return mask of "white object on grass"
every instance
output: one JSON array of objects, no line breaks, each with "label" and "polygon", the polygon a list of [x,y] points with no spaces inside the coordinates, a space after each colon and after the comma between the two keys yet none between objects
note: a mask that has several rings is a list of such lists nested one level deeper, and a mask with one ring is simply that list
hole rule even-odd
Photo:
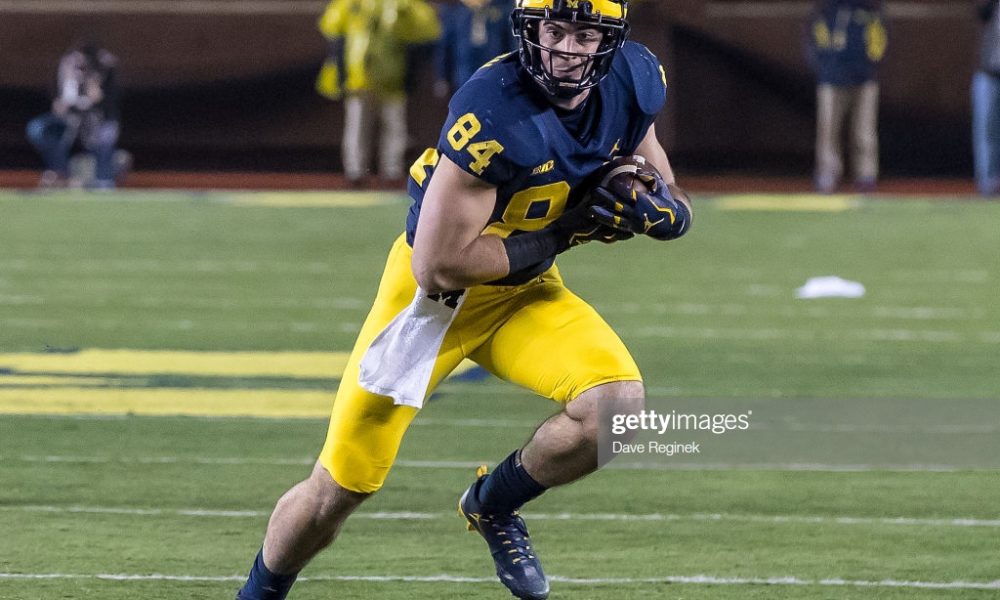
[{"label": "white object on grass", "polygon": [[859,298],[865,295],[865,286],[858,282],[846,280],[837,276],[822,276],[809,278],[804,285],[796,290],[796,298],[801,299],[830,298],[836,297],[843,298]]}]

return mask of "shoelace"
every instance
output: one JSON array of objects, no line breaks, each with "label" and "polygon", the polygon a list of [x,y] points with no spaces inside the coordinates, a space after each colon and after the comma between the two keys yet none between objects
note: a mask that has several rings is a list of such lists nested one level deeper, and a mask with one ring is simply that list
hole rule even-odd
[{"label": "shoelace", "polygon": [[515,555],[512,559],[512,564],[517,564],[524,560],[536,558],[531,552],[530,540],[523,521],[516,510],[509,515],[495,515],[481,519],[489,524],[497,536],[507,538],[502,541],[502,545],[509,546],[507,553],[511,555]]}]

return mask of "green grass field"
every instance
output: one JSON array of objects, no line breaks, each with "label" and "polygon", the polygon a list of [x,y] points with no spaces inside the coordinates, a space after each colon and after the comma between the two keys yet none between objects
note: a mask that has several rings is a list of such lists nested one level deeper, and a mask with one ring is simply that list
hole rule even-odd
[{"label": "green grass field", "polygon": [[[559,260],[567,284],[600,310],[635,354],[653,402],[686,401],[726,407],[753,406],[762,417],[745,437],[728,437],[695,465],[653,457],[617,464],[577,484],[549,492],[524,510],[557,599],[766,598],[988,598],[1000,592],[1000,302],[1000,205],[967,199],[730,197],[699,198],[695,228],[686,239],[665,245],[648,240],[576,249]],[[120,192],[100,194],[0,194],[0,599],[122,599],[231,598],[249,568],[275,499],[306,474],[324,438],[327,413],[343,362],[374,294],[387,248],[400,230],[406,207],[403,197],[373,194]],[[417,417],[385,488],[349,521],[336,545],[306,568],[292,598],[506,598],[481,539],[467,533],[453,509],[478,463],[499,461],[558,407],[497,380],[452,379]],[[864,298],[796,300],[794,293],[809,277],[834,274],[866,285]],[[833,407],[803,428],[776,416],[805,402]],[[859,420],[837,421],[844,407],[869,409]]]}]

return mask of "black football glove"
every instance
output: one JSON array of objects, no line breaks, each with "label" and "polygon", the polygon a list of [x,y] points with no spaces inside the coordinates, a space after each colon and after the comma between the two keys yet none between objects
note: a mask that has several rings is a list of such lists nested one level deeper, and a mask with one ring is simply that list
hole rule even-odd
[{"label": "black football glove", "polygon": [[594,219],[603,225],[621,232],[635,233],[642,230],[636,228],[636,223],[640,221],[632,205],[632,201],[619,199],[616,195],[606,188],[598,187],[592,191]]},{"label": "black football glove", "polygon": [[616,218],[606,207],[603,199],[595,195],[591,195],[581,203],[563,214],[548,226],[557,236],[557,252],[561,253],[571,247],[592,241],[600,241],[604,243],[612,243],[633,238],[635,234],[627,228],[614,225]]},{"label": "black football glove", "polygon": [[636,218],[641,224],[641,232],[648,236],[658,240],[672,240],[680,237],[689,231],[692,221],[692,216],[687,204],[676,198],[680,197],[687,200],[687,194],[679,187],[672,184],[666,184],[660,179],[657,186],[648,193],[638,192],[635,208]]},{"label": "black football glove", "polygon": [[687,198],[686,194],[677,186],[666,184],[656,171],[640,168],[636,173],[636,177],[647,187],[646,192],[633,189],[629,193],[614,186],[608,187],[599,186],[594,189],[596,218],[603,224],[635,233],[640,233],[659,240],[671,240],[680,237],[690,228],[691,218],[690,212],[684,203],[676,199],[675,195]]}]

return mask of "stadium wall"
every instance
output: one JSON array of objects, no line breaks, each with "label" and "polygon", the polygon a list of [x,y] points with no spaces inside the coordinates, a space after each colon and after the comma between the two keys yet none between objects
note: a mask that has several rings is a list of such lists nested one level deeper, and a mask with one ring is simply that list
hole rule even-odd
[{"label": "stadium wall", "polygon": [[[0,0],[0,168],[38,166],[38,160],[24,141],[24,123],[47,108],[57,58],[70,43],[84,35],[97,39],[121,57],[121,78],[124,90],[122,145],[134,151],[139,169],[270,170],[339,170],[341,106],[318,97],[312,85],[325,48],[314,24],[325,3],[309,0]],[[671,88],[669,104],[659,123],[660,136],[680,168],[707,173],[726,171],[784,174],[808,169],[812,159],[814,86],[803,55],[807,1],[640,0],[634,7],[635,38],[648,44],[666,64]],[[888,175],[971,175],[969,86],[979,38],[969,3],[889,2],[890,48],[883,70],[882,119],[883,166]],[[430,94],[431,68],[426,64],[411,106],[411,153],[435,142],[447,105]]]}]

